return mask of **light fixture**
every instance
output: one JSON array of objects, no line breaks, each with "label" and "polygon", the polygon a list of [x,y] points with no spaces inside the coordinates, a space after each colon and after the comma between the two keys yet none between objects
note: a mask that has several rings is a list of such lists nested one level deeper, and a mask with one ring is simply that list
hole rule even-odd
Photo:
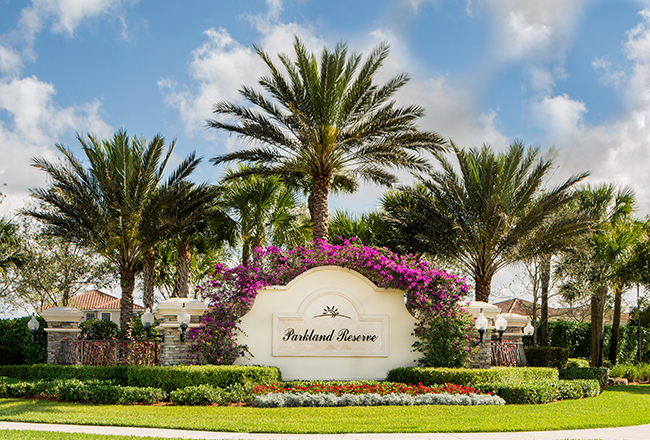
[{"label": "light fixture", "polygon": [[32,342],[33,344],[35,339],[35,335],[38,330],[40,326],[39,322],[38,321],[35,317],[35,313],[33,313],[31,319],[29,320],[27,325],[30,332],[31,332]]},{"label": "light fixture", "polygon": [[481,307],[480,312],[478,318],[476,319],[475,326],[478,331],[480,336],[479,341],[479,343],[483,343],[483,337],[488,325],[488,321],[485,317],[483,311]]},{"label": "light fixture", "polygon": [[155,318],[148,307],[145,312],[141,317],[141,321],[146,333],[146,339],[149,340],[150,338],[150,334],[151,328],[155,322]]},{"label": "light fixture", "polygon": [[528,344],[529,346],[532,345],[532,337],[534,333],[534,328],[531,324],[529,321],[523,329],[524,335],[528,337]]},{"label": "light fixture", "polygon": [[181,334],[180,341],[185,343],[186,337],[186,331],[189,325],[191,317],[185,308],[185,304],[184,302],[182,308],[177,316],[177,320],[180,326],[181,330]]},{"label": "light fixture", "polygon": [[495,320],[495,327],[499,334],[499,343],[501,343],[503,334],[505,331],[507,327],[507,322],[505,318],[503,317],[502,313],[500,313]]}]

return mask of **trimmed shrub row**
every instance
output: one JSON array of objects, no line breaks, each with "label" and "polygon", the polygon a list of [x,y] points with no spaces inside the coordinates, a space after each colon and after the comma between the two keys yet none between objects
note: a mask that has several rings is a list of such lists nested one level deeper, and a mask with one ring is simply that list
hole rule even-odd
[{"label": "trimmed shrub row", "polygon": [[559,378],[563,380],[567,380],[572,381],[578,379],[589,379],[598,380],[600,387],[604,386],[607,382],[608,378],[608,370],[604,368],[577,367],[575,368],[571,368],[559,371]]},{"label": "trimmed shrub row", "polygon": [[278,368],[274,367],[242,366],[216,366],[212,365],[163,367],[155,366],[77,366],[39,364],[29,365],[0,366],[0,376],[16,378],[24,381],[77,379],[83,381],[95,380],[110,381],[116,385],[159,388],[166,392],[170,392],[176,389],[204,384],[224,388],[234,384],[249,385],[259,384],[264,385],[281,381],[281,374]]},{"label": "trimmed shrub row", "polygon": [[563,400],[574,399],[597,396],[600,392],[600,386],[597,380],[578,380],[566,381],[558,380],[552,381],[548,381],[509,383],[488,383],[476,385],[484,392],[489,391],[494,393],[503,398],[507,404],[542,404],[561,399]]},{"label": "trimmed shrub row", "polygon": [[547,367],[561,369],[566,367],[569,357],[569,350],[563,347],[541,346],[538,347],[534,346],[524,347],[527,363],[528,366],[535,367]]},{"label": "trimmed shrub row", "polygon": [[428,386],[438,384],[451,383],[463,386],[470,386],[477,388],[477,384],[511,382],[534,382],[540,380],[558,380],[558,370],[554,368],[521,368],[499,367],[479,370],[463,368],[459,369],[445,368],[425,368],[404,367],[389,370],[386,380],[390,382],[409,383],[414,384],[421,383]]}]

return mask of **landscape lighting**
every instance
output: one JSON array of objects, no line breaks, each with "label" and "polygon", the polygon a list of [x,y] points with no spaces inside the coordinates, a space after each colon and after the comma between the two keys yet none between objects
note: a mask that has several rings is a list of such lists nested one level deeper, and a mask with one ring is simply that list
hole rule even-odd
[{"label": "landscape lighting", "polygon": [[141,321],[146,333],[146,339],[149,340],[150,336],[150,332],[151,328],[155,322],[154,317],[149,308],[147,308],[145,312],[141,317]]},{"label": "landscape lighting", "polygon": [[534,333],[534,328],[529,321],[523,330],[524,334],[524,335],[528,337],[528,345],[530,346],[532,343],[532,337]]},{"label": "landscape lighting", "polygon": [[483,336],[486,330],[488,325],[488,321],[485,317],[483,311],[481,307],[480,312],[478,318],[476,319],[475,326],[478,331],[480,336],[479,340],[480,342],[478,343],[483,343]]},{"label": "landscape lighting", "polygon": [[31,332],[32,342],[33,344],[35,339],[35,335],[38,330],[40,326],[39,322],[38,321],[35,317],[35,313],[33,313],[32,316],[27,325],[30,332]]},{"label": "landscape lighting", "polygon": [[181,330],[181,337],[180,341],[185,343],[186,335],[186,331],[189,325],[191,317],[185,309],[185,303],[183,303],[182,309],[177,316],[177,320],[180,326]]},{"label": "landscape lighting", "polygon": [[502,336],[505,331],[507,327],[507,322],[505,318],[503,317],[502,313],[500,313],[495,320],[495,327],[499,334],[499,343],[503,342],[502,341]]}]

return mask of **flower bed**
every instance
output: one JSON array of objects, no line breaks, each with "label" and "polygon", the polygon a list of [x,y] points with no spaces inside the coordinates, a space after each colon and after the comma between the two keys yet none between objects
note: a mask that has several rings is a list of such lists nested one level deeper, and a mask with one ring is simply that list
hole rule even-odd
[{"label": "flower bed", "polygon": [[504,405],[505,401],[498,396],[485,394],[484,395],[474,394],[465,395],[444,393],[438,394],[429,393],[417,395],[403,394],[394,394],[380,395],[375,393],[363,394],[343,394],[339,395],[332,393],[309,394],[305,393],[273,393],[254,397],[254,404],[259,407],[324,407],[347,406],[368,406],[391,405],[407,406],[420,405]]},{"label": "flower bed", "polygon": [[472,395],[487,394],[491,395],[491,392],[483,393],[479,390],[469,387],[451,384],[447,384],[440,386],[426,386],[421,383],[417,385],[388,382],[366,382],[362,383],[350,382],[339,382],[330,384],[314,382],[306,382],[304,383],[284,384],[278,383],[267,385],[256,385],[253,389],[254,395],[277,394],[333,394],[339,396],[346,394],[358,395],[369,394],[376,394],[382,396],[393,394],[404,394],[414,396],[428,394]]}]

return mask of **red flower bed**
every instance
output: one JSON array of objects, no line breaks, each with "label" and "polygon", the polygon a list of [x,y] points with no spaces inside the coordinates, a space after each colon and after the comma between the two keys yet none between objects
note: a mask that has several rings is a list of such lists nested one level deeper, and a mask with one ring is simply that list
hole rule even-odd
[{"label": "red flower bed", "polygon": [[256,385],[253,390],[255,395],[261,395],[273,393],[291,393],[295,394],[302,393],[316,394],[323,393],[332,393],[337,395],[348,394],[369,394],[373,393],[381,395],[396,394],[408,394],[412,396],[431,393],[436,394],[442,394],[442,393],[467,395],[472,394],[486,394],[491,395],[491,392],[483,393],[479,390],[469,387],[450,384],[445,384],[444,386],[432,387],[426,386],[421,383],[417,385],[386,382],[380,382],[371,384],[357,384],[331,385],[319,383],[313,383],[302,386],[287,386],[278,382],[270,385]]}]

